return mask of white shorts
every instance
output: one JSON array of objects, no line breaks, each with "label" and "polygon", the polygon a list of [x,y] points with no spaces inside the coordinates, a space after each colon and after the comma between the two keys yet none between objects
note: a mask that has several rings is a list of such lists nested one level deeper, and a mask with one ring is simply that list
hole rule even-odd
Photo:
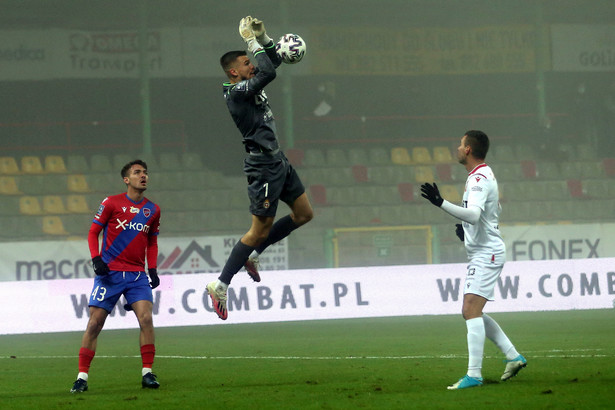
[{"label": "white shorts", "polygon": [[483,297],[490,301],[494,300],[494,292],[496,283],[502,272],[504,264],[504,260],[501,260],[495,256],[494,260],[488,261],[482,258],[473,260],[470,261],[464,286],[464,294],[475,294]]}]

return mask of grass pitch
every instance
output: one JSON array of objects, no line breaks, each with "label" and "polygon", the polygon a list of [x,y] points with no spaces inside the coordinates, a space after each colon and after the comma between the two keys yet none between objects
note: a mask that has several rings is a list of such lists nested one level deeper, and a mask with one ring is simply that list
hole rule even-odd
[{"label": "grass pitch", "polygon": [[82,332],[0,336],[0,407],[10,409],[102,409],[115,408],[206,409],[210,408],[291,409],[336,409],[369,408],[390,409],[505,408],[612,408],[615,397],[615,310],[492,314],[528,361],[528,367],[508,382],[498,382],[504,368],[503,358],[491,342],[487,340],[483,367],[484,387],[449,392],[445,387],[464,375],[467,364],[466,331],[462,316],[430,316],[229,325],[157,329],[155,372],[161,384],[158,390],[141,389],[138,330],[103,330],[90,372],[89,391],[75,395],[68,393],[77,374],[77,356]]}]

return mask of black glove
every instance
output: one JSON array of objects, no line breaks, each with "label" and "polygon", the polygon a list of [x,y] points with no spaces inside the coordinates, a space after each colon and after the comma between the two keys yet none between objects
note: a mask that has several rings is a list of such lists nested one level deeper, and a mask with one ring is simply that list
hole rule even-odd
[{"label": "black glove", "polygon": [[456,224],[456,230],[455,232],[458,238],[463,242],[464,240],[464,231],[462,225],[463,224]]},{"label": "black glove", "polygon": [[92,262],[95,274],[99,276],[103,276],[108,274],[109,273],[109,269],[106,263],[102,260],[101,256],[97,256],[93,258],[92,257]]},{"label": "black glove", "polygon": [[437,186],[435,181],[432,186],[430,183],[425,183],[421,185],[421,192],[423,193],[420,195],[430,201],[434,205],[440,208],[443,202],[443,199],[440,194]]},{"label": "black glove", "polygon": [[154,289],[159,286],[160,282],[160,280],[157,273],[157,269],[155,268],[151,268],[147,270],[151,281],[150,285],[152,289]]}]

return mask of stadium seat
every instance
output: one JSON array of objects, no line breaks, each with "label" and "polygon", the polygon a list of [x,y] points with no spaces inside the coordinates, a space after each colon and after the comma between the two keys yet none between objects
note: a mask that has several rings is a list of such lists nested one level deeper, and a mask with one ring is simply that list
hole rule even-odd
[{"label": "stadium seat", "polygon": [[545,180],[554,180],[562,178],[559,168],[559,164],[555,162],[542,162],[542,161],[537,164],[537,178]]},{"label": "stadium seat", "polygon": [[69,192],[84,193],[90,192],[91,190],[86,179],[85,175],[81,174],[76,174],[72,175],[67,175],[67,188]]},{"label": "stadium seat", "polygon": [[[10,196],[0,195],[0,208],[2,211],[2,215],[6,216],[9,215],[19,215],[19,197],[15,196]],[[7,228],[5,226],[0,225],[2,227],[1,231],[2,230]]]},{"label": "stadium seat", "polygon": [[44,162],[45,172],[50,173],[57,173],[64,174],[68,172],[63,158],[58,155],[50,155],[45,157]]},{"label": "stadium seat", "polygon": [[89,166],[85,156],[81,155],[70,155],[67,157],[66,164],[67,172],[72,173],[86,173],[90,172]]},{"label": "stadium seat", "polygon": [[39,157],[37,156],[24,156],[21,160],[21,169],[24,174],[41,174],[45,173],[45,171]]},{"label": "stadium seat", "polygon": [[453,158],[451,154],[451,152],[448,147],[444,146],[437,146],[433,148],[433,158],[434,162],[439,163],[444,163],[449,164],[453,163]]},{"label": "stadium seat", "polygon": [[146,162],[149,171],[152,172],[158,172],[161,168],[158,160],[154,154],[149,154],[141,153],[132,158],[128,161],[127,160],[124,164],[133,160],[138,159],[142,160],[142,161]]},{"label": "stadium seat", "polygon": [[66,214],[67,212],[66,208],[63,201],[61,197],[57,195],[47,195],[42,197],[42,203],[43,213],[48,214]]},{"label": "stadium seat", "polygon": [[589,144],[578,144],[576,147],[576,151],[575,151],[578,159],[584,161],[591,161],[596,159],[596,154],[593,147]]},{"label": "stadium seat", "polygon": [[42,229],[43,233],[50,235],[64,236],[70,234],[65,229],[61,219],[59,216],[45,216],[42,220]]},{"label": "stadium seat", "polygon": [[433,169],[431,166],[423,165],[422,166],[418,166],[414,167],[415,177],[415,181],[420,183],[429,182],[431,182],[430,183],[435,181]]},{"label": "stadium seat", "polygon": [[386,148],[380,147],[375,147],[368,150],[368,155],[369,165],[391,165],[391,160],[389,152]]},{"label": "stadium seat", "polygon": [[448,182],[452,182],[453,180],[452,172],[452,168],[451,164],[447,163],[438,163],[440,164],[436,164],[436,174],[439,181]]},{"label": "stadium seat", "polygon": [[316,205],[327,205],[327,191],[324,185],[320,184],[314,184],[309,186],[309,191],[312,201]]},{"label": "stadium seat", "polygon": [[566,183],[567,182],[560,180],[556,181],[546,181],[539,183],[539,188],[538,199],[557,200],[561,200],[568,199],[569,195]]},{"label": "stadium seat", "polygon": [[366,166],[369,164],[369,160],[367,151],[363,148],[357,147],[352,147],[348,152],[348,158],[350,165],[361,165]]},{"label": "stadium seat", "polygon": [[347,206],[356,203],[357,189],[354,187],[331,187],[327,189],[327,202],[332,205]]},{"label": "stadium seat", "polygon": [[326,166],[325,154],[319,149],[314,148],[310,148],[305,150],[304,165],[308,167],[322,167]]},{"label": "stadium seat", "polygon": [[180,158],[183,165],[184,169],[191,170],[200,170],[204,169],[204,167],[200,155],[197,153],[191,152],[187,152],[181,154]]},{"label": "stadium seat", "polygon": [[303,163],[304,159],[305,153],[302,149],[292,148],[294,149],[288,149],[284,151],[284,152],[290,163],[293,167],[300,167],[304,165]]},{"label": "stadium seat", "polygon": [[520,164],[516,162],[499,162],[495,165],[493,165],[493,171],[496,177],[500,181],[517,181],[521,180],[523,173]]},{"label": "stadium seat", "polygon": [[326,150],[326,157],[325,155],[326,164],[331,167],[343,167],[349,165],[348,157],[345,150],[337,148],[331,148]]},{"label": "stadium seat", "polygon": [[25,195],[25,196],[20,197],[20,204],[19,202],[20,209],[20,213],[24,215],[41,215],[43,212],[39,200],[34,196]]},{"label": "stadium seat", "polygon": [[112,172],[116,172],[119,173],[125,164],[126,164],[138,158],[137,156],[121,153],[117,153],[119,154],[114,154],[112,157]]},{"label": "stadium seat", "polygon": [[[509,162],[514,162],[518,160],[511,146],[505,145],[501,145],[497,144],[493,149],[492,157],[489,159],[498,163]],[[527,159],[526,157],[522,159]]]},{"label": "stadium seat", "polygon": [[399,183],[397,186],[400,198],[402,202],[410,202],[414,201],[414,188],[413,184],[409,183]]},{"label": "stadium seat", "polygon": [[525,160],[521,161],[521,167],[522,173],[524,178],[532,180],[537,178],[537,169],[536,162],[533,160]]},{"label": "stadium seat", "polygon": [[458,189],[455,185],[447,184],[442,184],[444,185],[439,185],[439,189],[443,198],[452,203],[458,205],[462,202],[462,197]]},{"label": "stadium seat", "polygon": [[350,186],[356,184],[354,177],[352,169],[349,167],[331,167],[329,168],[320,168],[324,173],[320,181],[326,183],[327,186]]},{"label": "stadium seat", "polygon": [[585,191],[589,198],[596,199],[607,198],[612,197],[612,189],[610,185],[612,181],[607,179],[591,179],[583,181],[584,192]]},{"label": "stadium seat", "polygon": [[[182,167],[180,159],[180,155],[176,152],[162,152],[159,156],[159,171],[178,171],[182,170]],[[148,168],[150,168],[149,163],[148,164]]]},{"label": "stadium seat", "polygon": [[68,195],[66,198],[66,210],[70,213],[74,213],[78,214],[83,213],[93,213],[92,210],[88,204],[85,195]]},{"label": "stadium seat", "polygon": [[428,148],[426,147],[414,147],[412,150],[412,160],[414,164],[431,164],[433,161],[430,153]]},{"label": "stadium seat", "polygon": [[9,175],[15,175],[20,174],[19,167],[15,158],[11,157],[0,157],[0,174]]},{"label": "stadium seat", "polygon": [[615,177],[615,158],[606,158],[602,160],[602,165],[604,172],[605,175],[610,178]]},{"label": "stadium seat", "polygon": [[[111,172],[113,168],[111,161],[107,155],[101,154],[95,154],[90,158],[91,172],[96,173],[107,173]],[[119,169],[116,171],[119,173]]]},{"label": "stadium seat", "polygon": [[23,193],[18,189],[17,183],[15,177],[11,176],[0,176],[0,194],[9,195],[19,195]]},{"label": "stadium seat", "polygon": [[396,147],[391,149],[391,160],[393,164],[402,165],[408,165],[412,164],[412,160],[410,155],[407,149],[403,147]]},{"label": "stadium seat", "polygon": [[353,165],[351,169],[352,170],[352,174],[355,182],[362,183],[367,182],[369,178],[368,177],[368,170],[366,166],[364,165],[360,165],[356,164],[358,165]]},{"label": "stadium seat", "polygon": [[571,197],[574,198],[582,198],[586,197],[585,192],[584,194],[582,183],[580,179],[568,179],[567,182],[568,189]]}]

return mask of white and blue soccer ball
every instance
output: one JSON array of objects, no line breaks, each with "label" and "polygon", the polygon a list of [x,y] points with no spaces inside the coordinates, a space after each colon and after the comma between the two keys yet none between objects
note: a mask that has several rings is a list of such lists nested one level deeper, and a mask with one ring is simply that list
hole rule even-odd
[{"label": "white and blue soccer ball", "polygon": [[282,36],[276,44],[276,52],[283,62],[287,64],[295,64],[301,61],[306,52],[306,43],[299,35],[290,33]]}]

